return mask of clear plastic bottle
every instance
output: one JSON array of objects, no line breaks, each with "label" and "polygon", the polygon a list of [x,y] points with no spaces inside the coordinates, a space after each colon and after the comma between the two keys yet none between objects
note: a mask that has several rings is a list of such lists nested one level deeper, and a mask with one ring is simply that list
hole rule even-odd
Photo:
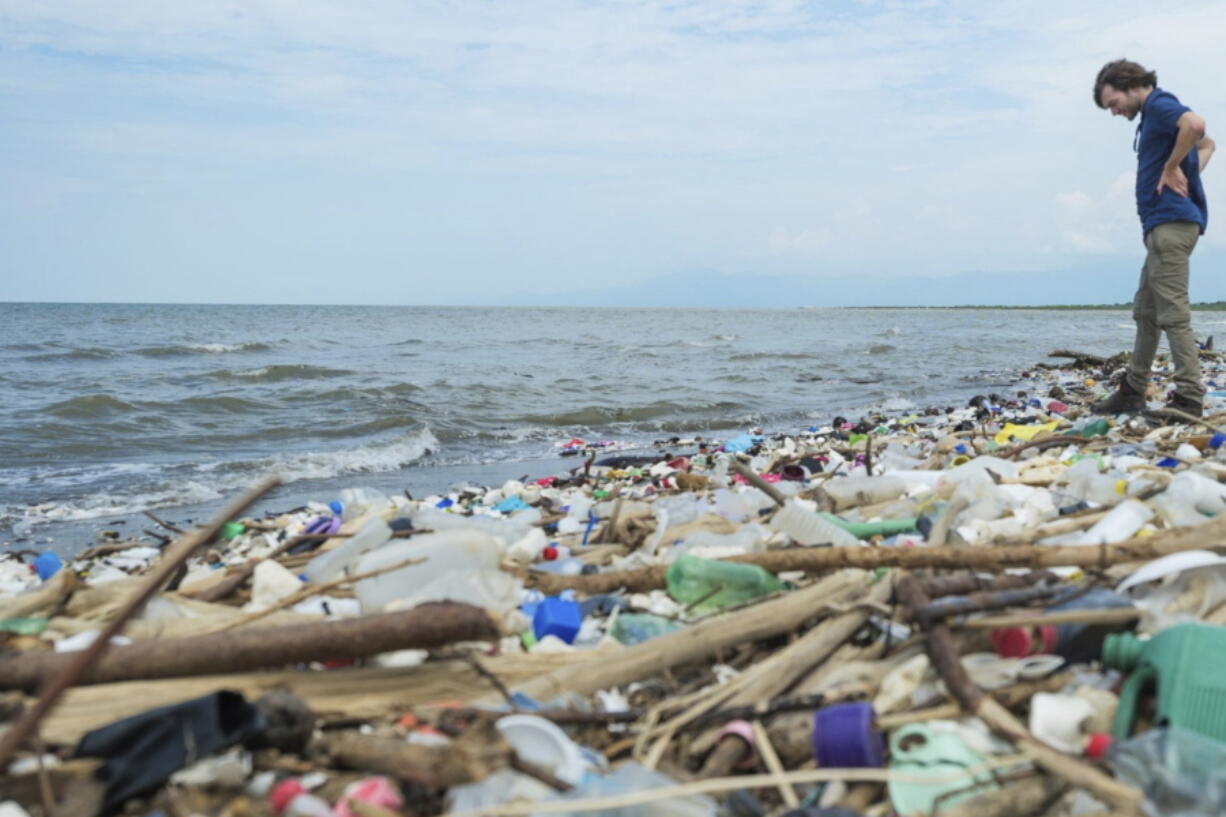
[{"label": "clear plastic bottle", "polygon": [[834,504],[834,509],[838,511],[847,508],[880,503],[895,499],[905,493],[907,488],[906,482],[902,478],[891,476],[864,476],[862,477],[836,477],[827,481],[822,489]]},{"label": "clear plastic bottle", "polygon": [[778,510],[769,522],[770,527],[785,534],[796,543],[805,546],[824,544],[840,546],[860,545],[860,540],[849,532],[825,519],[816,512],[805,507],[794,500],[790,500]]},{"label": "clear plastic bottle", "polygon": [[381,547],[391,540],[393,533],[388,524],[379,516],[370,519],[352,536],[343,541],[338,547],[317,556],[308,563],[304,571],[307,580],[313,583],[323,583],[336,577],[355,559],[363,554]]},{"label": "clear plastic bottle", "polygon": [[355,583],[354,592],[365,611],[379,610],[392,602],[417,594],[444,575],[455,572],[478,574],[484,571],[500,571],[502,549],[490,535],[481,531],[452,530],[430,534],[422,534],[359,556],[353,566],[353,573],[363,574],[415,558],[423,560]]},{"label": "clear plastic bottle", "polygon": [[342,489],[338,497],[342,507],[341,515],[344,521],[350,521],[368,513],[377,513],[387,510],[391,504],[387,495],[375,489],[366,487]]}]

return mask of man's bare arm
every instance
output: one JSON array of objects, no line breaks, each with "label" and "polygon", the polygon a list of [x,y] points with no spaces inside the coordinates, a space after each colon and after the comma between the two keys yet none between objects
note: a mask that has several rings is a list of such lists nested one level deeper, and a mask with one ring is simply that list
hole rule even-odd
[{"label": "man's bare arm", "polygon": [[1216,148],[1215,141],[1206,135],[1197,142],[1196,147],[1198,152],[1199,170],[1203,172],[1207,165]]},{"label": "man's bare arm", "polygon": [[1205,135],[1205,121],[1193,111],[1185,111],[1176,122],[1178,129],[1175,144],[1163,168],[1157,187],[1159,194],[1168,186],[1181,196],[1188,196],[1187,180],[1179,165],[1187,155]]}]

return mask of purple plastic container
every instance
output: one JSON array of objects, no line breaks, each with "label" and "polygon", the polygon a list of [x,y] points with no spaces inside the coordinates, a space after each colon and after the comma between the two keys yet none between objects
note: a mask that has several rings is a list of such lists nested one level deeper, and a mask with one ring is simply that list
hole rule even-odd
[{"label": "purple plastic container", "polygon": [[812,737],[813,754],[819,768],[878,768],[884,766],[885,745],[883,735],[874,728],[875,713],[871,704],[867,702],[854,702],[831,705],[818,710],[814,714]]}]

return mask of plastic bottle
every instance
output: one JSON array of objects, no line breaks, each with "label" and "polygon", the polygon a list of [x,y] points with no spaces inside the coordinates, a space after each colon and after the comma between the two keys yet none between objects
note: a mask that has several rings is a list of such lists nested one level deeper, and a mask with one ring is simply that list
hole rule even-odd
[{"label": "plastic bottle", "polygon": [[392,529],[381,517],[370,518],[353,536],[346,539],[338,546],[317,556],[308,563],[304,571],[307,580],[313,583],[323,583],[336,577],[358,556],[381,547],[392,539]]},{"label": "plastic bottle", "polygon": [[722,552],[721,555],[737,553],[749,553],[761,551],[766,540],[770,535],[770,530],[760,525],[752,523],[740,526],[735,532],[722,534],[704,530],[698,530],[686,535],[679,547],[683,553],[696,549],[716,549]]},{"label": "plastic bottle", "polygon": [[[1110,634],[1135,627],[1135,622],[1118,622],[1107,624],[1073,623],[1035,627],[1010,627],[993,630],[990,637],[998,655],[1008,658],[1018,658],[1036,654],[1054,654],[1065,658],[1070,664],[1090,662],[1098,658],[1104,641]],[[1122,608],[1133,607],[1130,600],[1109,590],[1096,588],[1082,594],[1078,588],[1064,593],[1046,608],[1046,612]]]},{"label": "plastic bottle", "polygon": [[364,487],[342,489],[338,497],[342,507],[341,514],[343,521],[349,521],[368,513],[377,513],[388,509],[390,505],[390,500],[385,494],[372,488]]},{"label": "plastic bottle", "polygon": [[533,508],[518,512],[505,519],[486,516],[468,516],[452,513],[432,507],[426,507],[411,511],[408,515],[415,529],[439,532],[456,530],[481,531],[500,538],[507,543],[515,542],[527,534],[530,528],[541,519],[540,510]]},{"label": "plastic bottle", "polygon": [[1165,495],[1178,498],[1191,505],[1202,514],[1216,515],[1226,511],[1226,486],[1214,479],[1193,471],[1184,471],[1174,476],[1167,488]]},{"label": "plastic bottle", "polygon": [[1113,727],[1113,735],[1117,740],[1129,737],[1134,723],[1140,693],[1152,687],[1157,698],[1153,722],[1189,729],[1218,741],[1226,741],[1226,628],[1207,624],[1185,623],[1173,626],[1144,641],[1131,634],[1115,634],[1108,636],[1103,646],[1102,659],[1105,666],[1131,673],[1120,691],[1120,701]]},{"label": "plastic bottle", "polygon": [[886,519],[870,522],[855,522],[844,520],[834,514],[820,513],[821,517],[860,539],[868,539],[876,535],[890,536],[902,533],[911,533],[917,530],[918,517],[909,517],[893,519]]},{"label": "plastic bottle", "polygon": [[619,613],[609,632],[612,637],[624,645],[631,646],[681,629],[685,626],[679,622],[649,613]]},{"label": "plastic bottle", "polygon": [[455,530],[430,534],[422,534],[359,556],[353,566],[353,573],[366,573],[419,557],[420,562],[364,579],[356,583],[354,591],[364,610],[377,610],[396,600],[405,598],[420,591],[445,574],[460,571],[473,574],[483,571],[500,571],[502,549],[491,536],[480,531]]},{"label": "plastic bottle", "polygon": [[324,800],[308,792],[298,780],[292,779],[277,784],[272,790],[269,796],[269,802],[273,812],[281,817],[333,817],[332,807]]},{"label": "plastic bottle", "polygon": [[860,545],[859,539],[839,526],[825,519],[816,512],[805,507],[795,500],[790,500],[777,511],[768,523],[770,527],[785,534],[797,544],[808,546],[823,544],[841,546]]},{"label": "plastic bottle", "polygon": [[1115,742],[1107,753],[1107,760],[1120,781],[1144,791],[1147,813],[1185,817],[1215,817],[1226,813],[1226,744],[1209,739],[1193,731],[1176,727],[1150,729],[1127,740]]},{"label": "plastic bottle", "polygon": [[1129,498],[1119,503],[1103,518],[1086,531],[1081,543],[1089,545],[1119,542],[1131,537],[1147,523],[1154,515],[1153,511],[1143,503],[1135,499]]},{"label": "plastic bottle", "polygon": [[1115,505],[1126,495],[1127,489],[1126,479],[1099,471],[1097,462],[1091,458],[1079,461],[1068,468],[1061,480],[1066,486],[1063,493],[1073,500],[1095,503],[1099,505]]},{"label": "plastic bottle", "polygon": [[891,476],[863,476],[853,477],[834,478],[827,481],[822,489],[832,501],[836,511],[846,508],[879,503],[895,499],[907,491],[906,483],[902,478]]},{"label": "plastic bottle", "polygon": [[782,589],[783,585],[776,577],[759,566],[701,559],[690,555],[681,555],[669,568],[666,575],[669,595],[678,602],[692,606],[692,611],[700,613],[712,611],[758,598]]}]

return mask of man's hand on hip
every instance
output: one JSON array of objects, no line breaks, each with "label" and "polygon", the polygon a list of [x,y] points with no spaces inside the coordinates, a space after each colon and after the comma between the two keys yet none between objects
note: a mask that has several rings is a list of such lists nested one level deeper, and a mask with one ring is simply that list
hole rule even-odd
[{"label": "man's hand on hip", "polygon": [[1158,195],[1162,193],[1164,189],[1168,187],[1181,196],[1188,197],[1188,184],[1186,176],[1180,167],[1177,165],[1172,168],[1164,167],[1157,186]]}]

